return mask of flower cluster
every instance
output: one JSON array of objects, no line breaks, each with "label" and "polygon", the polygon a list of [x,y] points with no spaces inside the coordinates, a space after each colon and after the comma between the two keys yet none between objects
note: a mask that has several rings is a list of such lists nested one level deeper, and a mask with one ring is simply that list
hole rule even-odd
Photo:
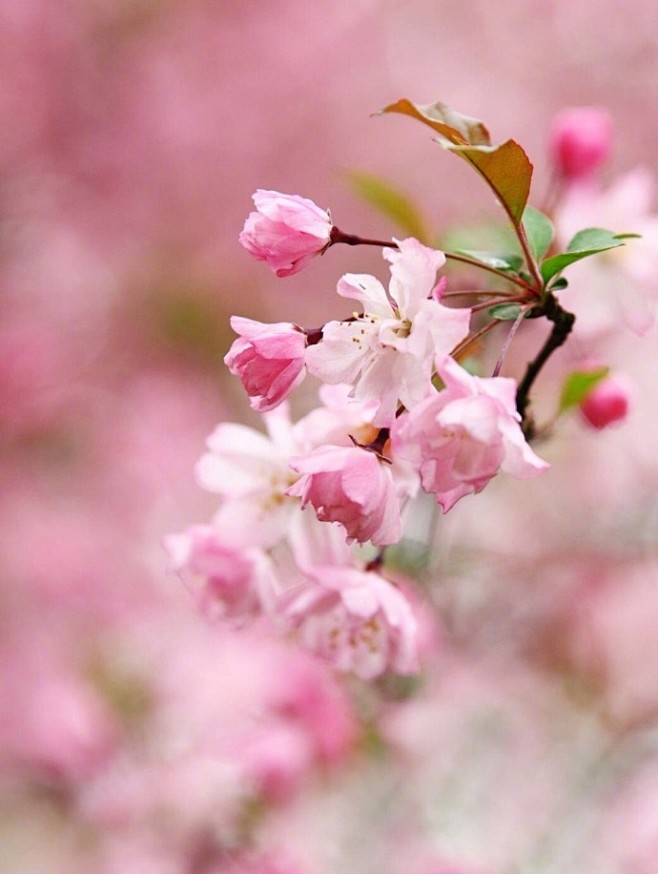
[{"label": "flower cluster", "polygon": [[[527,205],[532,167],[516,142],[492,147],[485,127],[438,104],[422,108],[403,100],[384,110],[410,115],[433,128],[449,148],[457,147],[500,198],[517,237],[521,256],[463,252],[447,253],[411,237],[378,241],[343,233],[332,222],[331,215],[306,198],[259,189],[239,240],[251,255],[267,263],[279,277],[291,276],[336,243],[379,245],[390,272],[387,288],[375,275],[347,272],[337,283],[337,295],[355,302],[353,314],[312,329],[288,322],[265,324],[235,315],[230,322],[237,336],[224,360],[230,371],[239,377],[253,409],[263,415],[268,435],[235,423],[218,425],[197,468],[199,485],[221,497],[212,525],[195,527],[168,540],[173,567],[197,584],[203,607],[236,625],[260,618],[343,671],[371,680],[389,670],[403,674],[419,669],[418,612],[388,566],[386,550],[404,540],[407,509],[421,491],[431,495],[445,514],[462,498],[481,492],[500,472],[522,480],[538,476],[550,466],[529,445],[538,428],[530,408],[530,392],[542,366],[571,333],[576,317],[562,307],[558,294],[568,285],[561,273],[574,262],[621,245],[626,237],[594,227],[577,232],[563,253],[554,248],[555,230],[549,216]],[[589,175],[608,153],[609,119],[595,111],[581,110],[556,120],[552,146],[560,184]],[[598,429],[625,418],[628,404],[622,381],[609,376],[607,367],[572,374],[559,413],[577,405],[585,422]],[[553,329],[520,380],[500,374],[508,350],[526,318],[547,318]],[[470,356],[484,334],[510,320],[512,324],[492,374],[483,373],[483,363]],[[293,425],[286,400],[308,375],[320,382],[320,405]],[[493,276],[493,287],[453,288],[443,271],[450,258]]]}]

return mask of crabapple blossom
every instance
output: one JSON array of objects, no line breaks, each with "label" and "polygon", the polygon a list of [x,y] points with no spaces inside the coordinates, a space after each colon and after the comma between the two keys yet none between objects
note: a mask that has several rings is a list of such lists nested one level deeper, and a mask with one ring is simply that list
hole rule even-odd
[{"label": "crabapple blossom", "polygon": [[409,603],[398,589],[376,572],[348,568],[322,567],[308,573],[311,579],[284,597],[282,614],[299,633],[302,642],[312,651],[331,662],[338,671],[353,672],[364,680],[374,679],[389,669],[401,674],[410,674],[418,670],[417,636],[417,624]]},{"label": "crabapple blossom", "polygon": [[208,524],[189,527],[185,532],[168,536],[164,542],[172,562],[173,569],[184,574],[203,578],[204,585],[199,597],[201,607],[211,615],[216,614],[238,624],[272,607],[277,587],[275,576],[268,558],[257,549],[242,550],[224,541],[218,530]]},{"label": "crabapple blossom", "polygon": [[240,242],[255,259],[265,261],[280,278],[298,273],[312,257],[321,253],[330,243],[330,237],[333,224],[329,213],[319,207],[311,200],[295,195],[289,195],[269,190],[258,189],[252,197],[257,210],[249,214],[239,238]]},{"label": "crabapple blossom", "polygon": [[306,350],[308,371],[326,384],[349,383],[354,387],[353,396],[360,401],[378,400],[379,406],[372,423],[380,427],[390,427],[400,403],[409,408],[419,402],[430,390],[434,357],[447,354],[469,334],[470,309],[451,309],[440,304],[436,290],[436,271],[444,264],[445,256],[442,252],[427,247],[412,238],[397,242],[398,249],[385,248],[382,255],[390,262],[391,277],[388,294],[376,277],[362,274],[345,274],[339,282],[337,290],[340,295],[358,300],[363,305],[363,312],[349,320],[328,322],[324,327],[322,341]]},{"label": "crabapple blossom", "polygon": [[447,357],[437,364],[437,371],[445,385],[444,389],[435,393],[396,420],[391,434],[393,455],[404,458],[418,468],[423,489],[434,494],[445,513],[464,495],[481,491],[500,469],[518,478],[534,477],[549,466],[536,455],[527,443],[520,427],[520,417],[515,408],[515,380],[500,377],[484,378],[472,376],[451,358]]},{"label": "crabapple blossom", "polygon": [[549,149],[553,163],[561,176],[571,182],[588,176],[609,158],[613,136],[613,122],[608,112],[597,107],[574,107],[565,109],[556,115],[552,123],[549,138]]},{"label": "crabapple blossom", "polygon": [[296,443],[286,405],[264,414],[269,437],[251,428],[233,423],[221,423],[207,440],[208,452],[203,455],[196,466],[197,481],[204,489],[222,496],[223,501],[212,522],[227,541],[237,546],[272,546],[284,536],[292,516],[298,509],[298,501],[286,496],[286,489],[296,481],[297,476],[288,465],[289,457],[303,449]]},{"label": "crabapple blossom", "polygon": [[356,446],[348,447],[322,446],[305,455],[291,458],[290,465],[301,477],[285,494],[302,498],[302,508],[311,502],[320,521],[337,522],[345,528],[349,541],[365,542],[369,540],[375,545],[382,546],[396,543],[401,537],[400,509],[395,486],[389,465],[370,450]]},{"label": "crabapple blossom", "polygon": [[596,384],[580,403],[579,409],[585,421],[592,427],[599,430],[615,423],[621,422],[627,417],[630,403],[630,392],[626,381],[616,376],[609,376],[601,382]]},{"label": "crabapple blossom", "polygon": [[279,404],[303,381],[305,374],[304,352],[306,347],[306,335],[292,323],[264,324],[250,319],[234,316],[230,320],[234,331],[240,335],[234,342],[224,360],[231,373],[239,377],[250,400],[251,408],[260,412],[271,410]]}]

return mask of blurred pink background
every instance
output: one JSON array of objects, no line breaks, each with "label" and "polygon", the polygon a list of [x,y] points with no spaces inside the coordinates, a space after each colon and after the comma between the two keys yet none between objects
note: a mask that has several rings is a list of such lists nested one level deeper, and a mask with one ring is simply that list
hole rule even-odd
[{"label": "blurred pink background", "polygon": [[[382,274],[380,252],[336,249],[304,272],[280,282],[236,242],[256,187],[301,194],[328,208],[344,230],[390,237],[391,227],[350,192],[346,171],[365,170],[388,179],[417,200],[433,229],[482,219],[495,211],[486,190],[407,119],[369,115],[403,95],[421,104],[439,100],[486,121],[496,142],[512,137],[523,144],[535,166],[536,203],[548,186],[546,139],[551,117],[564,106],[597,105],[610,110],[617,144],[603,183],[639,165],[654,173],[658,141],[658,37],[655,4],[540,0],[523,3],[363,0],[251,2],[200,0],[0,0],[0,556],[0,711],[1,870],[18,874],[49,872],[257,872],[401,871],[423,874],[502,872],[528,859],[538,872],[582,871],[654,874],[658,857],[658,760],[653,749],[658,701],[658,653],[655,333],[644,347],[609,343],[605,353],[628,364],[638,383],[643,411],[624,434],[604,434],[595,449],[576,432],[549,450],[555,476],[536,488],[500,490],[450,517],[441,548],[454,549],[454,565],[430,600],[449,618],[458,646],[432,663],[424,696],[381,717],[391,767],[369,754],[362,720],[329,673],[276,641],[227,639],[208,628],[166,565],[162,536],[210,514],[214,504],[194,483],[192,470],[207,435],[220,419],[256,420],[221,361],[232,339],[229,314],[315,326],[336,313],[335,282],[347,269]],[[250,762],[269,812],[258,811],[261,843],[247,860],[215,846],[241,846],[233,808],[243,788],[230,768],[235,749]],[[496,553],[505,579],[496,586],[476,562],[459,565],[464,545]],[[308,690],[318,688],[335,743],[329,750],[318,726]],[[292,688],[269,688],[273,663],[283,675],[294,661]],[[371,837],[368,854],[352,831],[355,822]],[[265,715],[254,729],[251,708]]]}]

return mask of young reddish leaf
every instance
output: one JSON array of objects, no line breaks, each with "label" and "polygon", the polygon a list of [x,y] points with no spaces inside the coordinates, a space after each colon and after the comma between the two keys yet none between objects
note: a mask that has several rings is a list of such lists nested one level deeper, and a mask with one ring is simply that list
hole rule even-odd
[{"label": "young reddish leaf", "polygon": [[529,193],[533,167],[521,146],[511,139],[498,146],[491,145],[489,132],[481,121],[460,114],[441,103],[424,106],[415,105],[406,98],[383,108],[382,113],[399,113],[420,121],[440,135],[440,141],[448,150],[453,151],[473,166],[493,191],[516,228],[520,226]]},{"label": "young reddish leaf", "polygon": [[499,146],[481,146],[477,147],[448,145],[447,148],[462,157],[470,163],[488,184],[507,213],[516,228],[520,225],[529,194],[533,167],[521,146],[513,140],[509,140]]},{"label": "young reddish leaf", "polygon": [[451,109],[441,102],[427,105],[417,105],[405,98],[382,109],[380,113],[389,113],[393,112],[407,115],[418,120],[427,125],[451,143],[455,145],[467,145],[478,146],[491,144],[490,136],[486,127],[480,120],[463,115]]}]

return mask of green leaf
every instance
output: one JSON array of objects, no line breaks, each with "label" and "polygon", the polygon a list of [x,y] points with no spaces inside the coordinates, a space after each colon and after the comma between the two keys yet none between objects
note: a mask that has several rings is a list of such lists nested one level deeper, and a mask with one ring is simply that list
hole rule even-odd
[{"label": "green leaf", "polygon": [[554,228],[550,219],[534,207],[527,205],[523,214],[523,224],[530,247],[536,259],[540,260],[548,250],[554,238]]},{"label": "green leaf", "polygon": [[498,146],[491,145],[488,129],[479,120],[464,116],[450,109],[443,102],[425,106],[415,105],[406,98],[384,108],[380,113],[397,113],[409,116],[420,121],[439,134],[442,145],[468,162],[487,183],[516,227],[520,224],[529,194],[533,167],[521,146],[511,139]]},{"label": "green leaf", "polygon": [[517,304],[498,304],[488,309],[488,314],[494,319],[505,321],[516,319],[521,311],[521,307]]},{"label": "green leaf", "polygon": [[348,171],[347,178],[353,192],[392,221],[406,234],[426,243],[430,236],[420,212],[410,198],[384,180],[374,175],[360,171]]},{"label": "green leaf", "polygon": [[490,253],[464,249],[457,249],[454,254],[461,254],[494,268],[505,271],[516,272],[522,265],[523,261],[521,257],[517,255],[495,255]]},{"label": "green leaf", "polygon": [[597,228],[588,228],[578,232],[569,243],[567,251],[547,259],[541,266],[542,277],[546,283],[558,273],[571,264],[600,252],[624,245],[625,235],[619,235],[605,229]]},{"label": "green leaf", "polygon": [[568,375],[563,385],[559,403],[559,411],[563,412],[581,403],[593,389],[600,382],[609,374],[609,368],[604,366],[591,371],[575,371]]},{"label": "green leaf", "polygon": [[559,277],[554,281],[550,287],[550,291],[557,291],[565,289],[569,285],[568,280],[564,277]]},{"label": "green leaf", "polygon": [[577,253],[595,251],[601,251],[616,246],[621,245],[620,236],[613,232],[606,229],[593,227],[584,229],[576,233],[568,245],[566,251],[569,253]]}]

